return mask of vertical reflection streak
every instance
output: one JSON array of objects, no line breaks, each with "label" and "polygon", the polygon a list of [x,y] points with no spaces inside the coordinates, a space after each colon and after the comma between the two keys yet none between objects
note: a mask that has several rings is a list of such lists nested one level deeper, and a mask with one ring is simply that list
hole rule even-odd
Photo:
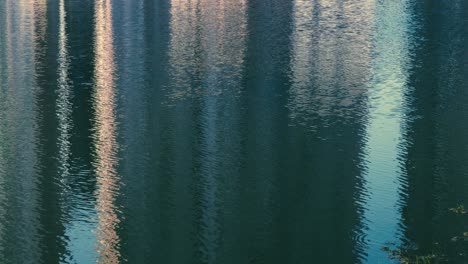
[{"label": "vertical reflection streak", "polygon": [[37,87],[35,78],[37,74],[34,67],[36,55],[35,50],[36,32],[35,28],[36,14],[33,0],[24,0],[14,1],[8,0],[0,4],[4,9],[1,15],[5,14],[0,33],[1,37],[0,41],[2,70],[0,82],[0,93],[1,97],[0,110],[0,135],[2,139],[0,143],[0,189],[5,188],[0,196],[0,255],[1,260],[11,260],[12,262],[23,263],[39,257],[38,228],[38,203],[39,195],[37,191],[37,166],[38,162],[37,151],[37,112],[36,103]]},{"label": "vertical reflection streak", "polygon": [[[294,29],[292,37],[292,41],[293,45],[292,50],[293,54],[291,64],[292,78],[293,82],[290,90],[291,98],[290,100],[293,102],[294,109],[303,107],[313,103],[310,97],[312,81],[312,77],[310,73],[313,66],[313,61],[312,50],[310,45],[314,27],[311,26],[314,9],[312,1],[295,0],[294,3],[293,15],[294,13]],[[291,111],[290,115],[291,119],[295,119],[300,114],[299,111]]]},{"label": "vertical reflection streak", "polygon": [[179,99],[189,95],[192,91],[190,84],[191,77],[197,69],[195,65],[196,59],[194,49],[196,48],[194,45],[196,40],[195,15],[195,10],[197,6],[197,1],[196,0],[188,2],[181,0],[171,0],[170,17],[170,39],[169,44],[170,48],[169,55],[170,74],[172,78],[176,83],[172,88],[169,96],[175,99]]},{"label": "vertical reflection streak", "polygon": [[374,17],[373,7],[375,0],[365,0],[358,3],[350,1],[332,1],[318,0],[314,1],[302,0],[294,0],[293,21],[291,68],[291,77],[292,81],[288,105],[291,120],[293,125],[306,125],[311,130],[318,130],[318,122],[336,122],[335,117],[347,119],[361,115],[360,101],[364,96],[365,90],[362,85],[367,82],[370,60],[369,56],[371,43],[372,24]]},{"label": "vertical reflection streak", "polygon": [[[244,54],[245,41],[244,37],[246,25],[242,23],[245,18],[245,1],[211,1],[207,0],[198,2],[201,16],[196,20],[201,22],[201,45],[203,53],[203,63],[206,75],[201,86],[203,87],[201,100],[202,108],[201,113],[202,135],[201,150],[202,154],[201,175],[201,229],[200,238],[202,258],[205,263],[218,263],[223,256],[219,253],[225,236],[221,236],[221,211],[226,202],[222,194],[227,191],[219,186],[228,172],[221,172],[223,160],[222,155],[223,143],[223,126],[229,127],[231,116],[224,118],[221,113],[225,111],[235,103],[238,83]],[[237,31],[232,31],[234,21],[239,23]],[[231,109],[229,113],[233,114],[239,109]],[[237,48],[231,50],[232,45]]]},{"label": "vertical reflection streak", "polygon": [[34,0],[34,7],[36,14],[36,32],[36,37],[38,41],[45,41],[46,36],[47,32],[47,21],[48,23],[47,14],[47,0]]},{"label": "vertical reflection streak", "polygon": [[[371,65],[372,28],[375,15],[374,8],[375,0],[358,1],[294,0],[292,14],[291,54],[289,61],[291,86],[287,93],[287,107],[291,135],[290,139],[293,152],[298,152],[291,159],[296,165],[289,165],[300,174],[305,174],[300,167],[307,168],[309,174],[308,183],[301,186],[309,199],[300,199],[304,206],[324,213],[311,217],[306,212],[288,233],[292,237],[297,237],[295,246],[300,248],[306,240],[315,249],[308,252],[304,258],[326,259],[331,262],[341,262],[352,259],[357,262],[365,258],[365,251],[366,242],[362,240],[364,223],[362,218],[363,198],[366,191],[362,186],[363,181],[361,164],[365,129],[364,117],[367,111],[367,87]],[[303,235],[308,232],[315,234],[316,240]],[[309,144],[311,146],[295,146],[297,142]],[[344,253],[339,255],[332,253],[335,249]],[[293,256],[294,261],[301,261],[301,257]],[[310,157],[300,153],[301,148]]]},{"label": "vertical reflection streak", "polygon": [[[152,149],[149,144],[154,134],[149,134],[148,123],[150,115],[148,97],[151,93],[146,89],[155,90],[153,86],[146,83],[145,62],[148,52],[147,48],[156,49],[152,44],[145,46],[147,21],[146,17],[149,12],[158,19],[153,11],[145,10],[146,0],[114,0],[113,6],[118,7],[114,9],[115,37],[114,52],[120,55],[114,59],[119,67],[116,75],[126,77],[119,78],[116,84],[119,89],[118,99],[120,103],[119,108],[119,114],[121,125],[119,129],[123,147],[118,151],[121,158],[120,171],[121,181],[131,183],[120,189],[120,195],[126,198],[124,203],[125,211],[125,221],[121,228],[122,232],[127,234],[125,242],[121,249],[121,257],[132,263],[144,263],[148,253],[154,249],[145,238],[152,235],[148,232],[156,226],[147,224],[147,219],[154,220],[148,213],[160,213],[147,202],[149,195],[156,194],[149,184],[154,178],[155,174],[148,170],[154,160],[149,159],[149,154]],[[161,77],[155,75],[151,71],[151,78],[156,79]],[[154,34],[160,37],[157,33],[150,31],[150,35]],[[162,62],[157,59],[154,63],[160,64]]]},{"label": "vertical reflection streak", "polygon": [[[60,190],[59,197],[59,202],[63,212],[67,213],[66,206],[69,204],[65,201],[73,195],[70,191],[71,157],[72,154],[71,149],[72,111],[72,91],[70,85],[69,73],[70,69],[70,61],[67,31],[67,14],[65,6],[65,0],[59,0],[59,16],[58,49],[58,65],[57,94],[56,113],[58,120],[58,137],[57,141],[58,151],[58,177]],[[76,223],[69,218],[68,219],[70,222],[66,228],[66,233],[64,239],[68,241],[69,257],[74,257],[79,260],[80,255],[75,251],[74,241],[80,239],[80,235],[85,237],[85,235],[76,232],[73,228]]]},{"label": "vertical reflection streak", "polygon": [[215,15],[205,15],[204,24],[208,34],[204,39],[203,46],[207,53],[206,65],[207,65],[206,87],[208,91],[203,98],[202,120],[203,150],[206,158],[202,158],[203,169],[202,173],[204,186],[203,191],[204,207],[202,216],[205,247],[204,252],[207,263],[243,262],[239,259],[233,259],[231,255],[236,255],[239,234],[235,233],[238,229],[235,227],[237,218],[232,202],[239,201],[239,179],[235,169],[240,156],[238,152],[240,139],[240,116],[241,108],[239,101],[240,90],[246,50],[246,35],[247,21],[246,2],[242,0],[224,0],[222,1],[206,1],[206,13]]},{"label": "vertical reflection streak", "polygon": [[[163,94],[171,98],[179,98],[190,93],[191,87],[191,78],[194,72],[198,70],[197,65],[197,59],[195,55],[196,44],[196,17],[194,9],[198,1],[192,1],[172,0],[170,3],[169,17],[168,64],[170,68],[169,73],[169,85],[175,84],[171,90]],[[173,171],[172,177],[167,177],[167,186],[170,186],[169,191],[178,194],[174,196],[170,195],[171,203],[171,209],[165,212],[168,216],[178,219],[189,216],[188,209],[191,204],[187,206],[186,204],[190,197],[191,193],[187,192],[192,180],[190,171],[192,164],[190,149],[191,147],[191,136],[185,136],[185,133],[193,133],[190,120],[192,107],[192,104],[176,104],[169,112],[173,128],[168,130],[168,141],[170,141],[169,147],[174,166],[171,170]],[[178,228],[168,228],[164,230],[171,238],[168,257],[174,262],[187,262],[187,258],[181,254],[177,254],[178,249],[189,249],[194,251],[186,253],[188,256],[193,255],[196,249],[192,249],[193,238],[187,238],[185,234],[191,230],[192,222],[186,222],[183,225],[181,221],[174,221]]]},{"label": "vertical reflection streak", "polygon": [[96,169],[98,186],[97,195],[98,225],[98,241],[97,250],[100,256],[97,261],[101,263],[119,263],[120,253],[118,248],[120,241],[116,230],[119,223],[118,213],[115,206],[116,196],[119,190],[119,180],[116,170],[117,162],[116,155],[118,147],[116,140],[116,133],[117,127],[115,113],[115,100],[114,75],[115,71],[114,58],[112,17],[112,5],[111,0],[97,0],[95,4],[95,76],[96,90],[94,96],[94,102],[96,111],[95,140],[96,162]]},{"label": "vertical reflection streak", "polygon": [[[2,100],[0,100],[0,120],[7,120],[7,91],[8,71],[10,63],[7,56],[8,52],[8,45],[7,40],[10,39],[10,27],[9,22],[10,18],[9,5],[9,0],[5,0],[0,3],[0,11],[3,15],[0,18],[0,34],[2,37],[0,40],[0,93]],[[7,159],[8,143],[7,136],[8,134],[7,127],[4,121],[0,123],[0,205],[7,205],[7,196],[5,191],[7,182],[6,175],[7,169]],[[0,206],[0,239],[0,259],[6,259],[5,252],[5,242],[3,238],[6,237],[6,219],[7,211],[5,206]]]},{"label": "vertical reflection streak", "polygon": [[[217,112],[218,106],[218,96],[212,96],[210,93],[203,96],[202,122],[203,126],[202,131],[202,153],[201,193],[202,197],[201,219],[202,257],[204,262],[209,263],[216,263],[216,250],[220,233],[218,219],[219,204],[218,203],[219,190],[216,168],[219,138],[217,134],[218,118]],[[202,20],[202,28],[205,30],[202,44],[206,55],[207,75],[205,81],[205,88],[210,90],[216,87],[218,81],[217,56],[219,47],[221,43],[218,43],[217,27],[224,27],[223,13],[216,9],[224,3],[219,3],[208,1],[201,1],[200,5],[205,16],[198,18]],[[215,15],[214,21],[205,21],[211,18],[211,15]],[[215,9],[214,12],[210,12],[210,8]]]},{"label": "vertical reflection streak", "polygon": [[[70,132],[72,124],[70,119],[72,110],[70,100],[71,94],[68,75],[69,69],[69,59],[67,43],[66,21],[65,0],[60,0],[59,5],[59,36],[58,59],[58,92],[57,105],[58,127],[59,133],[58,138],[59,158],[58,156],[60,175],[61,173],[60,180],[62,188],[66,188],[66,182],[70,174],[70,157],[71,153],[70,148]],[[66,191],[61,195],[65,195]]]},{"label": "vertical reflection streak", "polygon": [[[10,0],[6,0],[0,3],[0,12],[3,14],[0,18],[0,34],[2,37],[0,41],[0,95],[2,99],[0,102],[0,120],[6,120],[7,114],[7,81],[9,61],[7,55],[7,40],[10,39],[9,22],[10,14],[8,6]],[[0,206],[0,259],[6,259],[6,254],[5,250],[6,244],[5,240],[7,227],[6,222],[7,211],[5,206],[8,202],[6,192],[5,193],[7,181],[6,177],[7,167],[7,159],[8,143],[7,136],[8,134],[7,127],[4,121],[0,123]]]},{"label": "vertical reflection streak", "polygon": [[400,242],[393,239],[399,237],[401,218],[399,213],[400,199],[399,191],[403,188],[405,173],[402,169],[399,160],[402,154],[401,147],[405,143],[401,132],[405,122],[403,115],[404,95],[407,83],[407,66],[409,62],[408,29],[410,18],[407,9],[407,1],[401,2],[387,1],[383,2],[377,2],[374,47],[374,56],[372,67],[370,89],[368,98],[370,107],[368,128],[366,132],[368,140],[365,153],[367,162],[367,171],[365,172],[366,188],[369,195],[366,205],[365,217],[368,227],[366,234],[369,244],[367,261],[372,264],[387,260],[387,254],[379,249],[387,243]]},{"label": "vertical reflection streak", "polygon": [[[232,172],[224,171],[225,166],[236,162],[234,153],[223,153],[224,146],[236,136],[231,128],[237,124],[238,99],[242,78],[246,39],[246,1],[228,0],[219,1],[207,0],[184,1],[174,0],[171,4],[170,37],[169,43],[170,81],[168,95],[174,106],[177,121],[174,127],[174,137],[177,144],[174,148],[182,154],[184,150],[184,140],[177,138],[186,133],[187,126],[200,127],[199,136],[199,148],[200,169],[197,173],[195,191],[200,199],[196,217],[197,224],[196,249],[203,263],[213,263],[222,262],[224,245],[233,242],[239,234],[227,236],[221,225],[225,200],[223,194],[228,191],[220,186],[225,181],[235,181],[231,179],[227,179]],[[189,187],[189,177],[178,176],[174,184],[179,190]],[[184,111],[192,107],[201,111],[194,111],[196,115],[196,122],[190,121],[190,114]],[[187,163],[185,155],[176,154],[176,163]],[[183,199],[184,195],[179,195],[175,200],[179,208],[184,208],[179,204]],[[181,175],[183,170],[178,167],[176,174]],[[179,209],[178,215],[182,215],[184,209]],[[225,162],[225,157],[231,157]],[[228,131],[229,135],[223,136]],[[177,246],[182,247],[180,242]]]}]

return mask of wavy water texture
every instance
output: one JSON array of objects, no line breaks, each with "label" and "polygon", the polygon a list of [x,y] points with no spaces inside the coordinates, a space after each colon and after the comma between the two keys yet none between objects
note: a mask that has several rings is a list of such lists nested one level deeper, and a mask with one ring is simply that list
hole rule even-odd
[{"label": "wavy water texture", "polygon": [[468,229],[466,218],[447,210],[460,205],[468,206],[468,140],[468,103],[468,2],[464,0],[443,1],[343,0],[167,0],[0,0],[0,263],[336,263],[393,263],[383,245],[415,259],[432,253],[453,263],[467,263],[466,242],[460,238]]}]

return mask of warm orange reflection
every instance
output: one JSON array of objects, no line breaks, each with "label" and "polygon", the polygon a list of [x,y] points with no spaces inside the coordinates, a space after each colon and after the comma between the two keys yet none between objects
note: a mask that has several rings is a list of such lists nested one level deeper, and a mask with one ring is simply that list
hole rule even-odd
[{"label": "warm orange reflection", "polygon": [[114,77],[115,69],[114,56],[112,18],[112,0],[97,0],[95,4],[95,75],[96,89],[94,97],[96,113],[95,142],[96,153],[97,157],[96,165],[98,185],[97,198],[98,222],[98,252],[100,256],[97,262],[102,263],[119,263],[120,254],[118,248],[120,240],[116,231],[119,220],[115,206],[116,196],[119,190],[119,179],[115,168],[117,164],[116,155],[118,147],[116,139],[115,100]]}]

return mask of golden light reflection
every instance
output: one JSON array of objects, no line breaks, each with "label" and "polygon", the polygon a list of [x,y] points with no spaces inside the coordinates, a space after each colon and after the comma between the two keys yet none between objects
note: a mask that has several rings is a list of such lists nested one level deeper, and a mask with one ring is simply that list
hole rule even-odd
[{"label": "golden light reflection", "polygon": [[112,16],[112,0],[96,0],[95,5],[95,75],[96,89],[94,97],[94,102],[96,111],[95,144],[97,158],[96,166],[98,186],[97,195],[98,225],[98,246],[97,250],[100,256],[97,263],[119,263],[120,254],[119,247],[120,240],[117,233],[117,226],[120,222],[115,204],[117,194],[119,190],[119,177],[116,172],[117,159],[116,155],[118,148],[116,140],[115,100],[114,76],[115,70],[113,37]]}]

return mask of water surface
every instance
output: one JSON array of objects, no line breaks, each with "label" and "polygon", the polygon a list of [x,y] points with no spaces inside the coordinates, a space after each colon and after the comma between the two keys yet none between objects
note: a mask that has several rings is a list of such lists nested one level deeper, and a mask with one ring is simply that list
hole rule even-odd
[{"label": "water surface", "polygon": [[451,263],[467,263],[468,245],[452,238],[468,231],[468,220],[449,212],[449,208],[468,203],[468,1],[402,0],[189,0],[1,0],[0,9],[0,263],[393,263],[381,248],[389,243],[421,256],[435,251],[445,254]]}]

